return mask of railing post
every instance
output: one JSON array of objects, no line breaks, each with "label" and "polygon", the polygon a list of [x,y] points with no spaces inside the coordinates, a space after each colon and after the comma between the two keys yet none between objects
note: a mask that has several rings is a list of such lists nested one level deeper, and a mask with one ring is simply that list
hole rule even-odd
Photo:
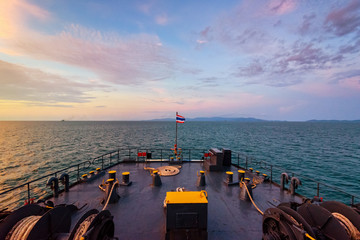
[{"label": "railing post", "polygon": [[162,153],[162,149],[160,149],[160,158],[162,162],[163,160]]},{"label": "railing post", "polygon": [[189,149],[189,161],[191,161],[191,149]]},{"label": "railing post", "polygon": [[130,158],[131,152],[130,154],[131,150],[129,147],[129,160]]},{"label": "railing post", "polygon": [[246,159],[245,165],[245,169],[248,169],[248,157],[246,155],[245,159]]},{"label": "railing post", "polygon": [[30,185],[31,184],[27,183],[28,197],[28,203],[30,199]]},{"label": "railing post", "polygon": [[271,164],[270,169],[270,182],[272,182],[273,171],[272,170],[273,166]]},{"label": "railing post", "polygon": [[102,155],[102,171],[104,168],[104,159]]},{"label": "railing post", "polygon": [[317,183],[317,195],[319,198],[320,185],[320,183]]},{"label": "railing post", "polygon": [[111,158],[112,156],[110,152],[109,163],[111,167]]},{"label": "railing post", "polygon": [[119,148],[117,151],[117,159],[119,163],[120,157],[119,152]]},{"label": "railing post", "polygon": [[79,169],[80,164],[78,164],[77,167],[77,180],[81,179],[80,178],[80,167]]},{"label": "railing post", "polygon": [[240,163],[240,157],[238,152],[237,157],[237,164],[239,168],[240,166],[239,161]]},{"label": "railing post", "polygon": [[351,204],[353,207],[354,203],[354,196],[352,195]]}]

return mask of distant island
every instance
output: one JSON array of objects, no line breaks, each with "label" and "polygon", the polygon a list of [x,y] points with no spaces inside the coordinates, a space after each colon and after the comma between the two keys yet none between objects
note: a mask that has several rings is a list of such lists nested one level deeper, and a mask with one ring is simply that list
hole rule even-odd
[{"label": "distant island", "polygon": [[[272,120],[266,120],[254,118],[235,118],[215,117],[199,117],[195,118],[186,118],[186,121],[195,121],[193,122],[200,121],[223,122],[330,122],[339,122],[360,123],[360,120],[315,120],[315,119],[304,121],[292,121]],[[149,121],[174,121],[174,118],[164,118],[160,119],[156,119],[148,120]]]}]

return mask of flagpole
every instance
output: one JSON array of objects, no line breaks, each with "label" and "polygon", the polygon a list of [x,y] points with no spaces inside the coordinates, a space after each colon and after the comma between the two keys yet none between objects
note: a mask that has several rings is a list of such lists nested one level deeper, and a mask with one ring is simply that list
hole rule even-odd
[{"label": "flagpole", "polygon": [[[177,137],[178,127],[178,123],[176,119],[176,133],[175,144],[174,148],[177,155]],[[176,118],[178,114],[178,113],[177,111],[176,114]]]}]

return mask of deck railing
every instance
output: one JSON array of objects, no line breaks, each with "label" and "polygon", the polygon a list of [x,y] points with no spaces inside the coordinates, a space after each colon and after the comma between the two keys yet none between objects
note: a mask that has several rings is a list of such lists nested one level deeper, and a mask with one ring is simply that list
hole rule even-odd
[{"label": "deck railing", "polygon": [[302,182],[302,184],[297,191],[302,195],[306,197],[312,198],[314,196],[322,197],[326,200],[341,200],[345,203],[350,205],[354,205],[356,201],[360,201],[360,196],[352,193],[349,193],[338,187],[329,184],[306,176],[292,171],[289,171],[283,168],[273,164],[250,157],[243,153],[232,152],[232,159],[233,165],[237,166],[241,168],[248,169],[252,166],[256,170],[263,170],[263,174],[264,173],[268,174],[271,181],[275,183],[280,184],[281,173],[285,172],[291,177],[295,177],[299,178]]},{"label": "deck railing", "polygon": [[[29,200],[32,198],[39,199],[43,199],[51,195],[51,190],[46,185],[45,178],[56,177],[63,173],[67,173],[70,177],[70,184],[73,185],[78,183],[81,179],[81,175],[97,168],[104,170],[123,162],[167,161],[171,160],[174,156],[174,151],[170,149],[136,148],[120,148],[88,160],[51,173],[4,191],[0,193],[0,211],[6,208],[10,210],[21,206],[25,200]],[[360,201],[360,196],[349,193],[339,188],[296,173],[287,171],[280,167],[251,157],[244,153],[236,152],[232,152],[232,164],[236,167],[247,169],[250,167],[258,168],[255,170],[261,170],[268,175],[273,183],[280,183],[280,176],[282,172],[287,172],[290,176],[295,176],[302,180],[304,184],[299,190],[299,193],[310,198],[311,194],[317,196],[332,196],[339,197],[339,193],[352,199],[348,204],[354,204],[355,200]],[[182,149],[181,161],[203,161],[204,155],[209,150],[205,149],[197,149]],[[343,196],[339,198],[346,199]]]}]

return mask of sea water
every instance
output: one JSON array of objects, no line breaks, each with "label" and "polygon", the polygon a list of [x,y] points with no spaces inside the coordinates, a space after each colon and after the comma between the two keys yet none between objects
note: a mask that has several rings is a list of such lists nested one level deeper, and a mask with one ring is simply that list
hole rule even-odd
[{"label": "sea water", "polygon": [[[299,192],[310,198],[316,194],[317,184],[306,180],[306,177],[332,185],[352,194],[360,195],[360,123],[328,122],[188,122],[178,125],[178,146],[184,148],[191,148],[208,149],[214,147],[231,149],[232,151],[245,153],[259,161],[265,162],[283,168],[279,171],[274,168],[273,179],[278,179],[284,170],[298,174],[302,177],[303,186],[299,186]],[[132,122],[92,122],[64,121],[62,122],[0,122],[0,192],[59,169],[97,156],[118,148],[136,147],[169,149],[174,145],[175,135],[175,122],[154,122],[150,121]],[[334,197],[347,203],[350,197],[337,191],[321,186],[320,195],[330,199]],[[264,169],[259,169],[263,172],[270,173]],[[3,201],[0,207],[5,207]],[[360,199],[355,199],[358,203]]]}]

